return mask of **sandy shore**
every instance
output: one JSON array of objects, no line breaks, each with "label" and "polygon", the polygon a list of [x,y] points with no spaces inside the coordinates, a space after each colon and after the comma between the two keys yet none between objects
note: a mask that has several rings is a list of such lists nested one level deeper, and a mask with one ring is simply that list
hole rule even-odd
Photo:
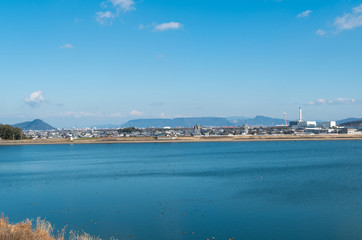
[{"label": "sandy shore", "polygon": [[362,135],[343,135],[339,134],[337,135],[278,135],[256,136],[229,136],[207,137],[179,137],[175,139],[166,139],[162,140],[151,137],[132,137],[110,138],[86,139],[78,139],[71,141],[64,139],[48,139],[26,140],[0,140],[0,145],[36,145],[59,144],[103,144],[126,143],[166,143],[189,142],[234,142],[269,141],[304,141],[327,140],[362,140]]}]

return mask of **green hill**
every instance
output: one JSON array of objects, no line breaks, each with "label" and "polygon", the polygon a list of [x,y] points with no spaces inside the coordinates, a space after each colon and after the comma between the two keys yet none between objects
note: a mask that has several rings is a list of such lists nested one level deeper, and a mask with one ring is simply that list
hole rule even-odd
[{"label": "green hill", "polygon": [[19,129],[26,130],[54,130],[56,129],[52,126],[39,119],[34,119],[36,120],[25,122],[24,122],[12,125],[14,127],[21,128]]}]

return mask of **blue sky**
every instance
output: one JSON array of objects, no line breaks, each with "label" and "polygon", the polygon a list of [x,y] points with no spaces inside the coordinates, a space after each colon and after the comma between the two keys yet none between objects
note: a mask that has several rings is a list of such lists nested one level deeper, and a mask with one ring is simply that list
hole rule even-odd
[{"label": "blue sky", "polygon": [[0,123],[13,123],[40,118],[57,127],[87,126],[103,123],[123,123],[129,119],[189,116],[249,116],[262,115],[282,118],[285,111],[290,119],[297,119],[299,105],[303,107],[305,118],[309,120],[334,120],[349,117],[362,117],[362,43],[362,1],[312,0],[220,0],[171,0],[1,0],[0,5],[0,102]]}]

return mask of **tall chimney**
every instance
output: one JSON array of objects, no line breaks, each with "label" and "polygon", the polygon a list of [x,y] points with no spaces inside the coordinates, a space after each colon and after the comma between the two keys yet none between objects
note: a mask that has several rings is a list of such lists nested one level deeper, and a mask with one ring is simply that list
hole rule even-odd
[{"label": "tall chimney", "polygon": [[302,109],[303,108],[299,107],[299,120],[301,123],[302,119]]}]

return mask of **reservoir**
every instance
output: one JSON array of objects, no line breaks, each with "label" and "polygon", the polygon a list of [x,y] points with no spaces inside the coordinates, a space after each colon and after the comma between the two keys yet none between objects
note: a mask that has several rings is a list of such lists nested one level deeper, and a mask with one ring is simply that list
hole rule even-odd
[{"label": "reservoir", "polygon": [[60,231],[66,225],[68,230],[84,231],[102,238],[178,240],[195,239],[321,239],[362,239],[362,141],[315,141],[168,143],[102,144],[46,145],[0,146],[0,212],[9,218],[12,223],[39,216],[48,220]]}]

